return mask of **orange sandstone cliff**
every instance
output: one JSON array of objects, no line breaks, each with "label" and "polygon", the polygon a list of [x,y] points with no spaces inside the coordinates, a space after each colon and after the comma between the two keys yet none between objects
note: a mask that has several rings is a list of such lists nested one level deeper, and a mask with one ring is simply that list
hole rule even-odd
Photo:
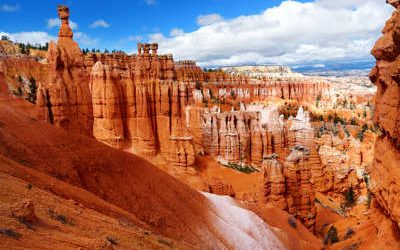
[{"label": "orange sandstone cliff", "polygon": [[380,205],[400,227],[400,199],[399,195],[400,189],[400,89],[400,61],[399,57],[400,53],[399,33],[400,25],[400,11],[398,8],[398,1],[391,1],[393,6],[397,8],[394,12],[392,16],[387,22],[383,31],[383,35],[376,43],[372,51],[377,61],[376,65],[370,73],[370,78],[377,86],[375,120],[376,123],[383,133],[378,139],[375,146],[375,157],[374,162],[369,171],[371,175],[371,188]]}]

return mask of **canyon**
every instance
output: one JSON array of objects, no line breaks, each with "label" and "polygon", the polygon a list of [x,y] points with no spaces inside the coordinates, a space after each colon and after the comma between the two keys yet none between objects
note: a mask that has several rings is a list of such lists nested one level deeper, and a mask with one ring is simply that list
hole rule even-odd
[{"label": "canyon", "polygon": [[[50,42],[45,56],[40,52],[23,56],[11,42],[0,42],[0,178],[2,182],[0,204],[0,233],[6,249],[30,246],[36,249],[55,249],[45,244],[48,240],[60,249],[169,249],[381,249],[396,249],[400,248],[399,172],[397,168],[400,162],[400,106],[398,29],[400,25],[399,11],[395,10],[372,51],[377,61],[369,76],[376,88],[366,79],[359,81],[312,77],[293,72],[286,66],[249,66],[204,70],[191,60],[175,61],[172,55],[158,55],[158,43],[138,43],[136,54],[116,53],[83,53],[76,42],[70,24],[68,6],[58,6],[58,15],[61,23],[57,42]],[[89,229],[100,224],[100,232]],[[398,8],[398,1],[391,1],[393,7]]]}]

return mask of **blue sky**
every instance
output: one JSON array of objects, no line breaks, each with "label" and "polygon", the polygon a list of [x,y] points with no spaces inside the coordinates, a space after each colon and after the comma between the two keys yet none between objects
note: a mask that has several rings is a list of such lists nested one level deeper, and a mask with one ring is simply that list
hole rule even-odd
[{"label": "blue sky", "polygon": [[[0,1],[0,33],[8,34],[16,40],[42,42],[56,37],[58,29],[54,20],[57,16],[56,9],[57,4],[67,4],[71,11],[71,20],[76,24],[74,28],[75,37],[82,48],[119,49],[129,52],[133,52],[139,40],[160,42],[160,52],[171,53],[180,59],[195,59],[204,65],[226,65],[256,63],[283,63],[287,64],[347,60],[370,60],[369,51],[386,19],[390,16],[391,8],[385,5],[383,0],[312,0],[308,1],[246,0],[135,0],[128,1],[115,0],[81,1],[17,0],[13,1]],[[343,32],[335,28],[343,25]]]},{"label": "blue sky", "polygon": [[[31,31],[44,31],[52,35],[57,36],[57,27],[47,28],[47,20],[57,16],[56,7],[59,3],[69,5],[71,12],[71,20],[77,23],[78,27],[74,32],[83,32],[96,41],[95,47],[104,48],[131,50],[135,45],[129,44],[133,37],[147,39],[148,34],[160,32],[168,35],[173,28],[178,28],[188,32],[198,29],[197,16],[217,13],[224,18],[230,19],[242,15],[257,14],[270,7],[279,5],[281,1],[275,0],[160,0],[124,0],[70,1],[57,1],[43,0],[39,1],[25,0],[0,2],[0,6],[5,5],[15,7],[15,11],[0,11],[0,30],[5,32],[12,33]],[[102,19],[110,26],[107,28],[90,28],[91,23]],[[85,43],[81,46],[90,45]]]}]

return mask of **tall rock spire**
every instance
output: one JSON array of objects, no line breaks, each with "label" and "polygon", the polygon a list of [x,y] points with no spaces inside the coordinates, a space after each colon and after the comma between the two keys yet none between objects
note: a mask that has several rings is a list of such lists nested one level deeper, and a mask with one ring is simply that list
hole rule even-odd
[{"label": "tall rock spire", "polygon": [[61,21],[61,25],[59,33],[59,38],[71,38],[73,37],[73,33],[71,28],[69,24],[69,18],[70,14],[68,6],[60,5],[58,7],[58,15]]},{"label": "tall rock spire", "polygon": [[88,135],[92,135],[93,123],[93,113],[92,102],[89,87],[89,76],[84,67],[83,55],[78,44],[73,39],[73,32],[69,25],[69,8],[65,6],[58,6],[57,11],[62,23],[60,29],[57,43],[50,41],[47,57],[49,64],[49,72],[45,84],[39,87],[38,92],[38,96],[39,118],[50,122],[67,130],[80,132]]}]

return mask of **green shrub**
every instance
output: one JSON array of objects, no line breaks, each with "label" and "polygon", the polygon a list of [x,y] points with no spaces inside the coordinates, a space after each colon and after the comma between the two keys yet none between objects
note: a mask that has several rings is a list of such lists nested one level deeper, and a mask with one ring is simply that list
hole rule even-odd
[{"label": "green shrub", "polygon": [[324,243],[325,245],[332,244],[339,242],[338,236],[338,232],[335,226],[331,226],[328,231],[326,236],[324,240]]},{"label": "green shrub", "polygon": [[364,135],[363,131],[361,131],[357,134],[357,138],[362,142],[364,139]]},{"label": "green shrub", "polygon": [[245,165],[244,164],[242,165],[234,163],[226,163],[228,164],[223,164],[223,166],[239,171],[244,173],[249,174],[256,172],[260,172],[257,169],[251,166]]},{"label": "green shrub", "polygon": [[29,82],[29,86],[30,92],[28,94],[27,100],[34,104],[36,103],[37,95],[37,89],[36,80],[32,77],[31,77]]},{"label": "green shrub", "polygon": [[51,218],[60,222],[63,224],[74,226],[75,224],[73,220],[69,218],[65,215],[61,214],[59,214],[55,212],[51,209],[48,210],[48,211]]},{"label": "green shrub", "polygon": [[118,245],[118,243],[116,239],[112,237],[108,236],[107,235],[106,240],[112,245]]},{"label": "green shrub", "polygon": [[288,218],[288,224],[293,228],[297,228],[297,220],[292,216]]},{"label": "green shrub", "polygon": [[203,86],[202,88],[202,83],[200,82],[196,82],[195,89],[198,90],[202,90]]},{"label": "green shrub", "polygon": [[352,228],[348,228],[344,237],[345,240],[350,238],[355,232]]},{"label": "green shrub", "polygon": [[0,235],[2,235],[12,238],[17,239],[17,240],[21,238],[23,236],[19,233],[14,231],[15,230],[9,229],[1,229],[0,227]]},{"label": "green shrub", "polygon": [[349,189],[343,193],[345,201],[344,204],[345,207],[352,207],[354,204],[356,200],[355,193],[352,186]]},{"label": "green shrub", "polygon": [[366,132],[368,129],[368,125],[367,124],[363,124],[362,129],[363,132]]}]

